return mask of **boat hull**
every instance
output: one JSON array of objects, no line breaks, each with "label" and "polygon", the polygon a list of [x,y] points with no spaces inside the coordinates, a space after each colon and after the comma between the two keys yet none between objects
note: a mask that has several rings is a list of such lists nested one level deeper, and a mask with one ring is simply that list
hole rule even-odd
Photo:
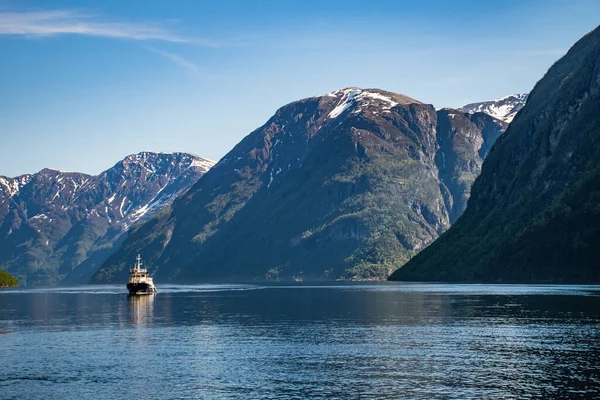
[{"label": "boat hull", "polygon": [[126,285],[129,292],[129,295],[151,295],[157,293],[157,289],[154,285],[150,285],[146,283],[130,283]]}]

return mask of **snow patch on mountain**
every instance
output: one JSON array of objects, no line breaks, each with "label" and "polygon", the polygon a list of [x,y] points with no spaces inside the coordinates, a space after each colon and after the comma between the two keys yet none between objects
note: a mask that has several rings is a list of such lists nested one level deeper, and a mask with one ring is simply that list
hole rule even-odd
[{"label": "snow patch on mountain", "polygon": [[407,96],[376,89],[362,89],[353,87],[338,90],[319,97],[332,97],[340,100],[335,107],[328,115],[327,118],[332,119],[336,118],[347,110],[356,106],[352,114],[362,112],[368,109],[376,114],[378,111],[387,112],[392,108],[400,104],[421,104],[420,102]]},{"label": "snow patch on mountain", "polygon": [[390,97],[382,95],[378,93],[366,91],[364,91],[359,95],[357,97],[358,100],[366,100],[368,99],[377,100],[384,103],[387,103],[387,105],[380,107],[384,110],[389,109],[397,105],[398,105],[398,103],[394,101]]},{"label": "snow patch on mountain", "polygon": [[[337,92],[342,92],[342,101],[329,113],[328,118],[332,119],[337,117],[352,106],[354,104],[355,98],[359,93],[360,95],[360,90],[356,89],[345,89]],[[335,91],[333,95],[337,94]]]},{"label": "snow patch on mountain", "polygon": [[478,112],[482,112],[507,123],[510,123],[517,113],[522,109],[526,102],[529,93],[524,94],[513,94],[494,100],[468,104],[458,108],[459,111],[466,113],[473,114]]},{"label": "snow patch on mountain", "polygon": [[31,175],[27,174],[28,175],[23,175],[15,178],[11,178],[0,176],[0,190],[7,193],[9,198],[19,193],[22,187],[26,185],[31,179]]},{"label": "snow patch on mountain", "polygon": [[191,162],[190,167],[196,167],[204,170],[204,172],[208,171],[211,168],[217,163],[214,161],[202,158],[196,158]]}]

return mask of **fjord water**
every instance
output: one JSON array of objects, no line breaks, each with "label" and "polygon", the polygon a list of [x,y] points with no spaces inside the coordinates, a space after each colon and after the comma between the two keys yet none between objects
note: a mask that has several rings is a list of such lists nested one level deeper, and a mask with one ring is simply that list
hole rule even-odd
[{"label": "fjord water", "polygon": [[0,399],[43,398],[94,399],[259,398],[459,398],[599,397],[600,391],[600,286],[447,285],[383,283],[377,284],[295,285],[225,285],[159,286],[159,295],[130,299],[122,285],[47,289],[7,290],[0,292],[0,372]]}]

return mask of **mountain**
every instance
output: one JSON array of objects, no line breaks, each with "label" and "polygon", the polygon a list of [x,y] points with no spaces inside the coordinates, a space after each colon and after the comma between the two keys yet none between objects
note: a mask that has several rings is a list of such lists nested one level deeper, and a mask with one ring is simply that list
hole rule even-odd
[{"label": "mountain", "polygon": [[449,109],[436,111],[434,107],[403,95],[375,89],[348,88],[294,102],[279,109],[271,119],[246,137],[171,207],[144,224],[134,227],[118,252],[109,258],[94,278],[93,282],[121,282],[126,279],[127,267],[139,251],[158,281],[187,281],[229,279],[382,279],[447,229],[464,208],[471,183],[478,174],[483,158],[506,124],[480,112],[472,115]]},{"label": "mountain", "polygon": [[451,229],[407,264],[392,275],[391,280],[494,281],[578,282],[600,282],[600,276],[600,147],[600,30],[600,26],[579,40],[566,55],[552,66],[531,92],[527,103],[495,145],[484,163],[482,172],[473,187],[466,211]]},{"label": "mountain", "polygon": [[484,113],[465,114],[453,109],[442,109],[437,112],[436,136],[437,146],[435,161],[442,195],[444,199],[449,218],[449,223],[453,223],[462,214],[466,207],[472,184],[480,173],[483,161],[497,139],[507,128],[507,124]]},{"label": "mountain", "polygon": [[526,102],[529,94],[513,94],[494,100],[468,104],[457,109],[462,112],[472,114],[482,112],[507,123],[510,123],[518,112],[522,109]]},{"label": "mountain", "polygon": [[0,267],[17,277],[22,284],[32,285],[87,282],[98,267],[122,242],[129,227],[146,220],[170,205],[174,199],[192,186],[214,163],[194,155],[183,153],[157,153],[144,152],[126,157],[109,169],[96,176],[79,173],[45,169],[35,174],[14,178],[0,177]]}]

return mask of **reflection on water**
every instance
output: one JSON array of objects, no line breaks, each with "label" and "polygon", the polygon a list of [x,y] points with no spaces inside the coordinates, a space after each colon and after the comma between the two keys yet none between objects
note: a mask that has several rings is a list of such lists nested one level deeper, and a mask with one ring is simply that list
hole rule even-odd
[{"label": "reflection on water", "polygon": [[128,296],[132,319],[133,324],[137,327],[146,327],[150,321],[150,324],[153,319],[154,301],[155,295],[144,295],[142,296]]},{"label": "reflection on water", "polygon": [[247,398],[455,398],[594,397],[600,394],[600,286],[559,286],[346,284],[329,286],[283,286],[215,285],[161,286],[158,295],[129,297],[123,287],[115,286],[0,291],[0,331],[9,333],[0,336],[3,352],[0,363],[0,399],[41,398]]}]

